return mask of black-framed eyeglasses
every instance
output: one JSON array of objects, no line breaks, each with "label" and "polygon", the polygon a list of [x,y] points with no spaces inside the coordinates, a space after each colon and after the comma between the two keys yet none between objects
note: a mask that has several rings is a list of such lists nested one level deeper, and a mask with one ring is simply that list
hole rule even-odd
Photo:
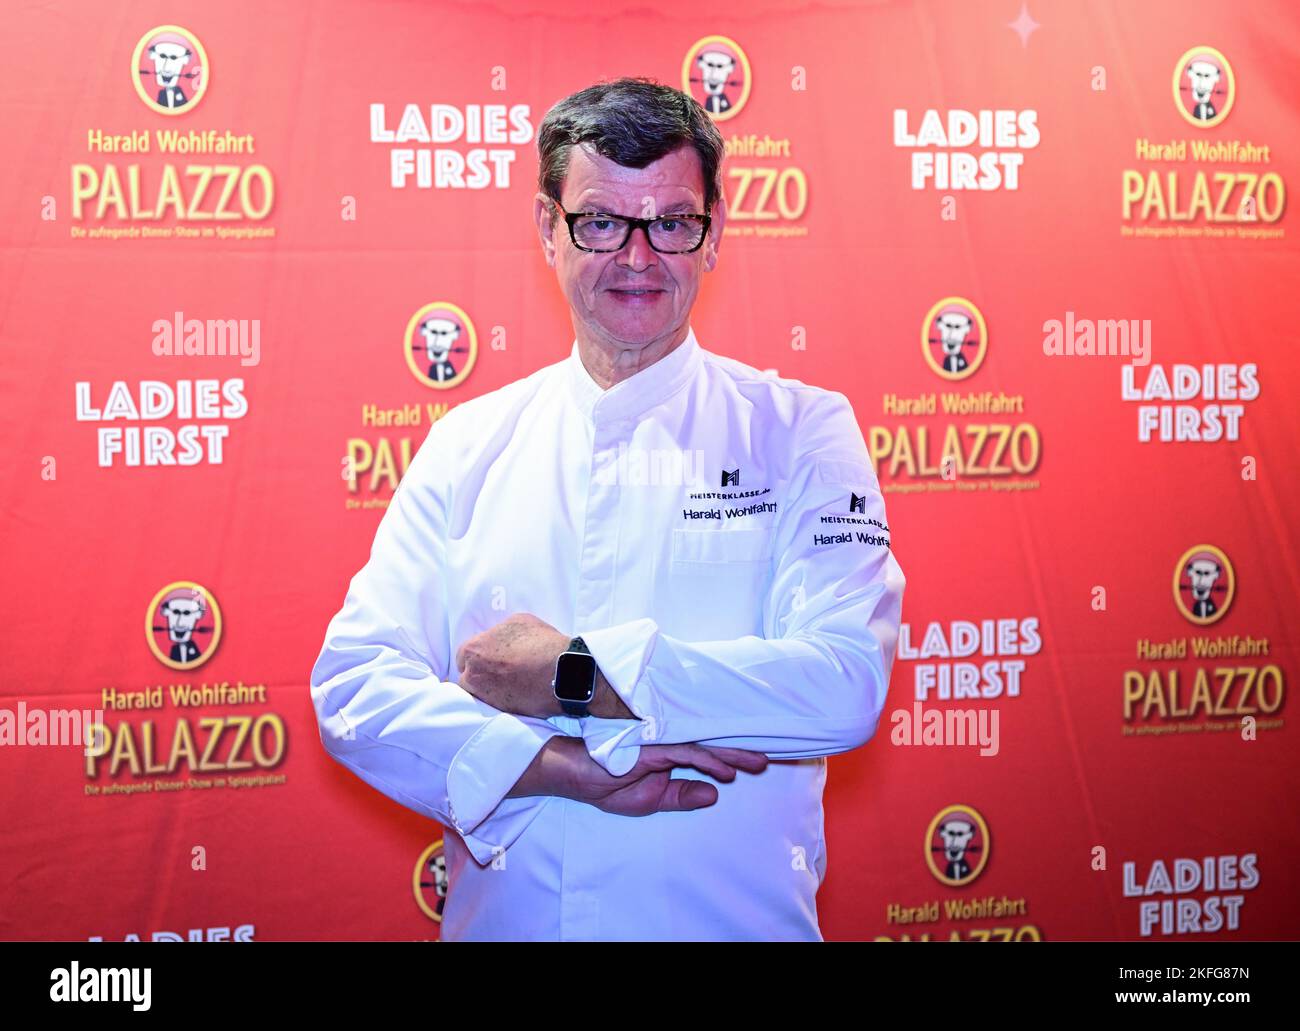
[{"label": "black-framed eyeglasses", "polygon": [[581,250],[598,253],[617,252],[625,246],[633,230],[639,227],[645,231],[651,248],[659,253],[691,253],[701,246],[711,225],[711,216],[691,213],[671,214],[650,218],[638,218],[598,212],[567,213],[558,202],[553,202],[564,216],[573,244]]}]

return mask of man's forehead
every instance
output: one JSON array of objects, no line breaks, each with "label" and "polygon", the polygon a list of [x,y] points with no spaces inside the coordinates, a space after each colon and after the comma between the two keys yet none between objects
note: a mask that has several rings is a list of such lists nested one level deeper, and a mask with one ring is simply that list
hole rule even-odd
[{"label": "man's forehead", "polygon": [[686,145],[641,169],[623,166],[595,152],[587,144],[572,147],[563,192],[580,200],[598,196],[623,199],[639,206],[644,197],[651,196],[661,203],[703,198],[703,178],[699,157],[693,147]]}]

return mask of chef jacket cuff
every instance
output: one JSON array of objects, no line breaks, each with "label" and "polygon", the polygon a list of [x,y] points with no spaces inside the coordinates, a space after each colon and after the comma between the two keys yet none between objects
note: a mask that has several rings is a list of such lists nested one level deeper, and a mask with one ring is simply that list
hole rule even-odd
[{"label": "chef jacket cuff", "polygon": [[623,776],[638,762],[640,743],[654,740],[662,719],[646,677],[646,672],[658,633],[657,623],[647,617],[592,631],[583,631],[580,635],[609,684],[636,718],[632,719],[605,719],[590,717],[584,719],[582,733],[590,756],[613,776]]},{"label": "chef jacket cuff", "polygon": [[[522,830],[522,825],[507,839],[496,840],[488,818],[505,801],[505,797],[548,741],[562,731],[540,720],[525,720],[508,713],[501,713],[487,720],[457,751],[447,772],[447,811],[453,827],[465,840],[477,860],[482,863],[491,858],[496,848],[506,848]],[[544,802],[545,798],[522,798],[508,801],[534,804]]]}]

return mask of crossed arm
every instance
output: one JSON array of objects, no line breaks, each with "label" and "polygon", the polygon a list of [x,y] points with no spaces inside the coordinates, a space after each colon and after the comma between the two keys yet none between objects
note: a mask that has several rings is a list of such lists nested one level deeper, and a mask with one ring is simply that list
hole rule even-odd
[{"label": "crossed arm", "polygon": [[883,500],[850,408],[839,394],[839,402],[811,436],[777,528],[777,563],[763,606],[763,635],[692,643],[663,633],[652,618],[581,632],[600,669],[591,718],[566,721],[550,688],[556,659],[572,637],[528,614],[517,614],[463,643],[456,655],[460,683],[442,680],[434,671],[450,668],[445,592],[428,568],[443,568],[446,514],[432,447],[421,447],[378,528],[370,559],[353,579],[311,674],[311,687],[323,743],[334,758],[388,796],[458,831],[479,863],[512,844],[553,797],[571,797],[629,815],[712,804],[717,788],[699,781],[671,780],[671,769],[689,765],[721,781],[762,769],[768,761],[847,752],[871,738],[881,714],[895,646],[905,579],[888,545],[853,543],[851,552],[814,546],[822,515],[862,490],[869,516],[885,527]]}]

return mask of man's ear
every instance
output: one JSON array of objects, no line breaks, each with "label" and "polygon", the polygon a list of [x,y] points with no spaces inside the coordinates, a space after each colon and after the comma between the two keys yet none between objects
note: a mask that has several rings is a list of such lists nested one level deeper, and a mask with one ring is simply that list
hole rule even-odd
[{"label": "man's ear", "polygon": [[703,265],[705,271],[712,271],[718,261],[718,252],[723,236],[727,215],[726,201],[724,197],[720,197],[715,203],[709,233],[705,245],[705,253]]},{"label": "man's ear", "polygon": [[546,193],[538,191],[534,199],[534,215],[545,259],[549,267],[555,267],[557,241],[555,232],[559,221],[555,219],[556,209],[553,201]]}]

